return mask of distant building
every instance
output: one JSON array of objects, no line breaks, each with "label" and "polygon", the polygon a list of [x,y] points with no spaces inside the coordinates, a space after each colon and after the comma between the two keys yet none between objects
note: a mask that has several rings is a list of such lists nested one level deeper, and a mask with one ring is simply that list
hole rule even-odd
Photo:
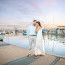
[{"label": "distant building", "polygon": [[57,30],[58,29],[64,30],[65,28],[65,26],[57,26]]},{"label": "distant building", "polygon": [[65,26],[57,26],[57,32],[58,34],[62,34],[65,33]]}]

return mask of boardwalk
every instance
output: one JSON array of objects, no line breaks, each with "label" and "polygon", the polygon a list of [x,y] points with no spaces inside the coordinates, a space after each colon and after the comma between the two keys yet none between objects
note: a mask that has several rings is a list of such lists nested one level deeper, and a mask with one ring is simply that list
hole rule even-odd
[{"label": "boardwalk", "polygon": [[1,42],[0,43],[0,65],[65,65],[65,58],[58,57],[53,55],[49,54],[46,53],[46,55],[41,57],[41,56],[36,57],[33,55],[33,51],[32,53],[32,56],[28,57],[27,58],[28,50],[27,49],[20,47],[8,44]]}]

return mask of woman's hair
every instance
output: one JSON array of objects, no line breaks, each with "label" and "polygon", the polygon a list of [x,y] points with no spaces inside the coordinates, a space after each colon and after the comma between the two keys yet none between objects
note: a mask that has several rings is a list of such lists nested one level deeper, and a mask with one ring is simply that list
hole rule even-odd
[{"label": "woman's hair", "polygon": [[40,27],[42,27],[40,22],[39,21],[35,22],[38,23]]}]

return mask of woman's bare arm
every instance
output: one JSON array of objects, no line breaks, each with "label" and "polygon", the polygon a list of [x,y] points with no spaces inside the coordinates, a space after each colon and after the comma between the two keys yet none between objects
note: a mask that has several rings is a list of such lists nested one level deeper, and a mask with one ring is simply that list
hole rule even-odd
[{"label": "woman's bare arm", "polygon": [[37,28],[36,28],[35,32],[39,32],[37,31],[41,28],[39,27]]}]

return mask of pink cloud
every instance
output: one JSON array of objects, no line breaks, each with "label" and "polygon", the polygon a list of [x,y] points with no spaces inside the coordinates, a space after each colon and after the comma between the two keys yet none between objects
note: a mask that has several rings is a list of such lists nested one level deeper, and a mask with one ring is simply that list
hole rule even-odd
[{"label": "pink cloud", "polygon": [[43,5],[45,7],[50,7],[58,4],[59,3],[55,0],[46,0],[40,3],[40,5]]}]

